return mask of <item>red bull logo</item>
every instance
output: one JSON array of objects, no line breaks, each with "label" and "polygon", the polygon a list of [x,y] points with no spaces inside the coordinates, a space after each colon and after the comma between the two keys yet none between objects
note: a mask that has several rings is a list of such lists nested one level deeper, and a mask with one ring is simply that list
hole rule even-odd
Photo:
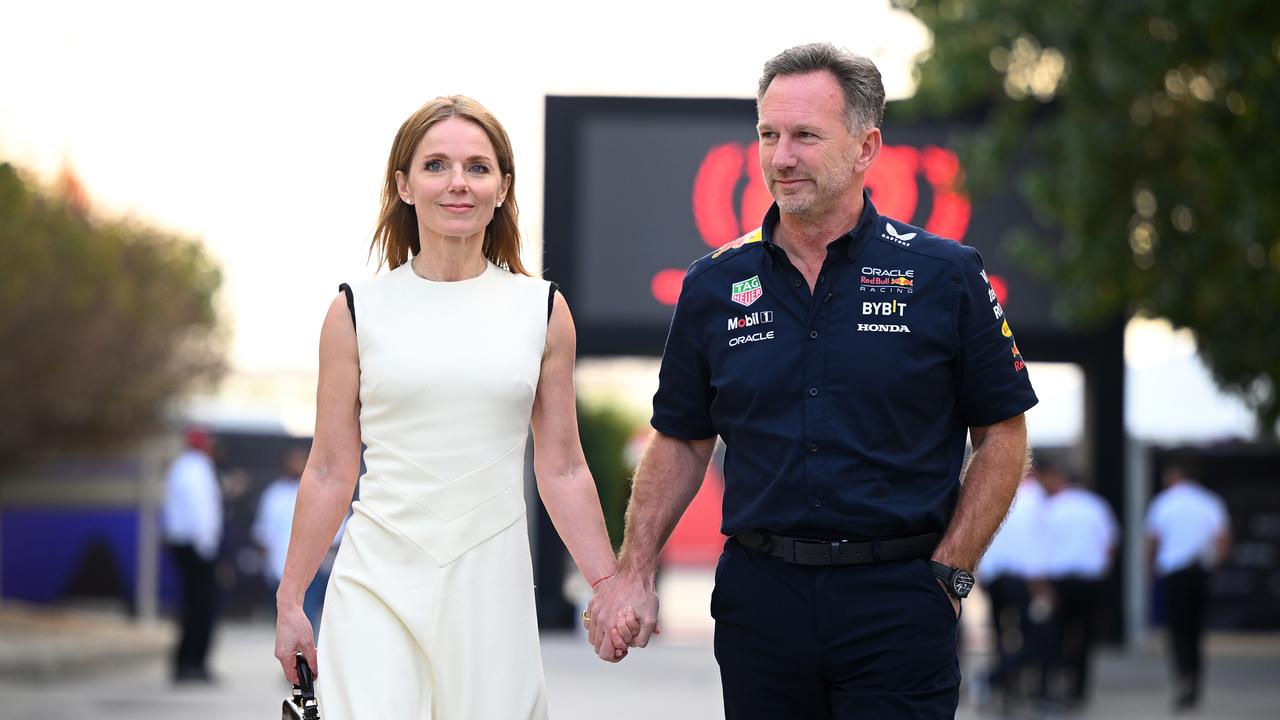
[{"label": "red bull logo", "polygon": [[722,254],[727,251],[732,249],[736,249],[748,244],[762,241],[762,229],[757,229],[752,232],[722,246],[711,255],[712,259],[718,258]]}]

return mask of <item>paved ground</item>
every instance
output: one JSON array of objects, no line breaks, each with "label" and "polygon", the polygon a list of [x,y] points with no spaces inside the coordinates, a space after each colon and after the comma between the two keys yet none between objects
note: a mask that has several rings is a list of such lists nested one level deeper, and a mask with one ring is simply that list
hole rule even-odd
[{"label": "paved ground", "polygon": [[[61,683],[8,678],[0,679],[0,720],[158,720],[176,717],[197,720],[273,717],[287,689],[271,656],[272,628],[264,624],[232,624],[221,627],[214,662],[221,683],[213,687],[173,688],[168,684],[161,661],[137,662],[76,677]],[[611,720],[703,720],[722,716],[717,671],[709,646],[700,641],[684,644],[664,640],[614,666],[595,661],[578,637],[553,634],[544,638],[544,659],[553,718],[565,720],[607,718]],[[1195,717],[1237,720],[1275,718],[1280,704],[1280,638],[1214,638],[1207,703]],[[1167,717],[1165,676],[1161,657],[1152,652],[1132,656],[1110,652],[1099,658],[1097,699],[1083,718],[1123,718],[1130,720]],[[982,717],[966,704],[958,717],[968,720]]]}]

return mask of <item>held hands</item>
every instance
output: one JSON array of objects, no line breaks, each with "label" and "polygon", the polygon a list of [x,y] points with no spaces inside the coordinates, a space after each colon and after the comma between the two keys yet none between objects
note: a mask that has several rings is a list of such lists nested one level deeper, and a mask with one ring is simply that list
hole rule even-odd
[{"label": "held hands", "polygon": [[588,641],[601,659],[610,662],[618,662],[627,655],[629,647],[646,647],[652,634],[661,634],[657,624],[658,598],[651,586],[632,573],[620,573],[598,583],[584,618],[584,625],[588,632]]},{"label": "held hands", "polygon": [[275,650],[275,656],[282,666],[286,679],[292,684],[299,684],[295,659],[295,652],[302,652],[315,678],[319,677],[316,647],[313,640],[313,630],[310,622],[299,604],[278,609]]}]

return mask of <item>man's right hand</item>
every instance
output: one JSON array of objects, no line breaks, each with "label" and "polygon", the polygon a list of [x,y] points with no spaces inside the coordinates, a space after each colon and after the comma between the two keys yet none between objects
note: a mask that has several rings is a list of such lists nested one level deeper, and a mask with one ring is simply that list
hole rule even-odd
[{"label": "man's right hand", "polygon": [[620,640],[623,644],[633,647],[646,647],[652,634],[661,632],[657,622],[659,601],[651,579],[647,583],[638,573],[619,571],[616,575],[600,583],[588,607],[588,613],[591,618],[588,639],[602,660],[616,662],[622,658],[615,651],[615,644]]},{"label": "man's right hand", "polygon": [[275,656],[281,664],[286,678],[290,683],[295,685],[299,683],[295,657],[295,652],[302,652],[311,669],[314,678],[318,678],[319,674],[316,648],[313,639],[313,629],[301,606],[292,605],[278,609],[275,650]]}]

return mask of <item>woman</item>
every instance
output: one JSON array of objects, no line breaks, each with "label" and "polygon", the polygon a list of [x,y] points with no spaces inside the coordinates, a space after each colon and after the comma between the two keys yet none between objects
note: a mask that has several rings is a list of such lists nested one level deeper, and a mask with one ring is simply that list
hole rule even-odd
[{"label": "woman", "polygon": [[[330,306],[321,334],[315,442],[300,486],[286,566],[278,594],[277,657],[294,682],[293,655],[302,651],[317,673],[324,718],[542,718],[546,713],[522,485],[527,430],[532,423],[539,493],[582,575],[595,588],[616,571],[597,495],[578,437],[572,372],[576,339],[568,306],[551,283],[528,276],[520,262],[512,151],[508,136],[492,114],[469,97],[451,96],[430,101],[403,123],[392,145],[373,248],[391,271],[343,290]],[[317,658],[302,596],[348,508],[364,442],[366,471],[330,578]],[[615,636],[619,658],[626,645]]]}]

